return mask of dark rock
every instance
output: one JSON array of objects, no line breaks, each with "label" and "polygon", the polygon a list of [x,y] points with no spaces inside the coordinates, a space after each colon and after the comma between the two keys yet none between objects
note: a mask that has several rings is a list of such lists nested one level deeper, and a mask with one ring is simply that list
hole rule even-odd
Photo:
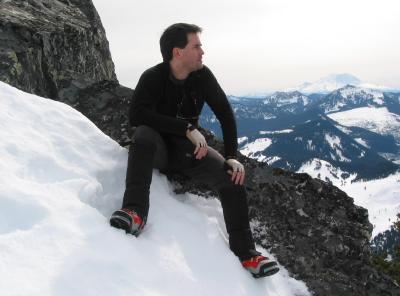
[{"label": "dark rock", "polygon": [[106,134],[123,145],[125,145],[130,142],[131,130],[128,123],[127,114],[130,99],[133,91],[131,89],[124,87],[113,81],[103,81],[93,84],[89,87],[80,89],[79,87],[75,87],[71,92],[72,100],[68,103],[84,114],[102,130]]},{"label": "dark rock", "polygon": [[73,81],[78,81],[86,87],[104,80],[109,80],[117,82],[106,36],[99,17],[91,1],[51,1],[47,0],[7,1],[2,0],[0,11],[0,80],[10,84],[25,91],[37,94],[41,96],[64,101],[70,99],[70,93],[61,91],[72,87]]},{"label": "dark rock", "polygon": [[132,90],[119,85],[114,71],[114,67],[104,29],[97,13],[91,1],[65,0],[53,0],[6,1],[2,0],[0,10],[0,80],[27,92],[64,102],[76,108],[91,120],[103,131],[121,144],[126,143],[130,139],[127,115],[128,100],[132,94]]}]

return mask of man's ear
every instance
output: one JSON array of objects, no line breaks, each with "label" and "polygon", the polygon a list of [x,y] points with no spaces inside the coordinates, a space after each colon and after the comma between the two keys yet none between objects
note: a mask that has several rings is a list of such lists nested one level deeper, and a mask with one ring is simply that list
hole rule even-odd
[{"label": "man's ear", "polygon": [[172,50],[172,56],[175,57],[179,58],[181,55],[180,49],[178,47],[174,47]]}]

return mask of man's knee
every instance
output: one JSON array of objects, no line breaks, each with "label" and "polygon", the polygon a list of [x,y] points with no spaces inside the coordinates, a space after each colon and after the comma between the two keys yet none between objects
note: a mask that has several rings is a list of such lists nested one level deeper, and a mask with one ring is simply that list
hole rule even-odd
[{"label": "man's knee", "polygon": [[192,174],[191,177],[200,182],[208,185],[218,190],[222,187],[233,185],[231,178],[226,169],[225,164],[225,159],[215,150],[209,147],[209,152],[205,157],[200,160],[196,160],[196,165],[191,171]]},{"label": "man's knee", "polygon": [[132,137],[132,143],[135,144],[144,145],[154,149],[156,148],[158,139],[160,135],[156,130],[150,127],[145,125],[141,125],[141,126],[136,127]]}]

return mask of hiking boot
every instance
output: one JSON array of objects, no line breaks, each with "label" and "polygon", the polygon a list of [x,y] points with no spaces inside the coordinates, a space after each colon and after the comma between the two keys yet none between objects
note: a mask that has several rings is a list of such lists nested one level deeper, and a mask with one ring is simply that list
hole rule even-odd
[{"label": "hiking boot", "polygon": [[116,211],[111,215],[110,220],[110,225],[116,228],[123,229],[125,230],[125,232],[133,235],[138,236],[142,230],[145,224],[145,220],[144,222],[141,217],[134,211],[129,209],[124,208]]},{"label": "hiking boot", "polygon": [[254,256],[247,260],[243,261],[242,262],[242,266],[250,272],[253,276],[253,277],[258,278],[272,275],[278,272],[279,268],[276,262],[266,257],[259,255],[258,256]]}]

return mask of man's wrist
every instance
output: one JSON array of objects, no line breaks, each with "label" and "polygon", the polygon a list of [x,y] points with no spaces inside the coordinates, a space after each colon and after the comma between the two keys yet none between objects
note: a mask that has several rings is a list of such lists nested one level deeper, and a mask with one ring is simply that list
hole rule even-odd
[{"label": "man's wrist", "polygon": [[196,129],[196,127],[190,123],[188,123],[187,128],[187,132],[190,132]]},{"label": "man's wrist", "polygon": [[225,157],[226,160],[230,159],[234,159],[237,160],[237,157],[236,156],[232,156],[230,155]]}]

